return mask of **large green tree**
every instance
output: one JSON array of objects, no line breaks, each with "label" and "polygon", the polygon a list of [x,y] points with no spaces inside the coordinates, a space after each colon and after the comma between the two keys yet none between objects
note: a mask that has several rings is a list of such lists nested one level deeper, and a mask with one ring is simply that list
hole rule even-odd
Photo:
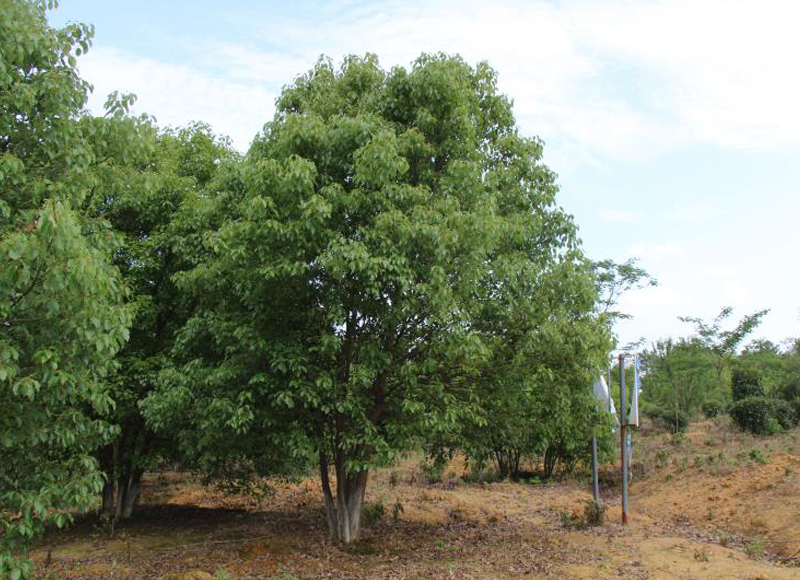
[{"label": "large green tree", "polygon": [[[348,543],[359,536],[361,511],[370,467],[388,462],[431,432],[457,425],[477,412],[478,394],[470,379],[490,353],[474,318],[491,287],[486,281],[501,264],[504,238],[516,235],[519,245],[537,246],[537,256],[559,256],[565,248],[551,229],[555,196],[554,175],[541,164],[541,143],[519,136],[509,101],[497,92],[495,73],[485,63],[472,68],[458,58],[424,55],[409,69],[382,70],[373,56],[346,59],[338,71],[325,59],[285,90],[278,101],[276,115],[253,144],[243,165],[207,198],[201,221],[222,213],[221,226],[196,254],[197,267],[179,279],[201,304],[179,341],[188,363],[171,378],[179,383],[148,399],[150,420],[176,425],[176,407],[196,431],[209,424],[263,445],[249,448],[251,457],[268,458],[274,449],[302,463],[313,457],[320,469],[330,535]],[[521,254],[516,262],[536,272],[535,258]]]},{"label": "large green tree", "polygon": [[[98,445],[112,436],[113,427],[101,419],[113,406],[105,385],[115,354],[127,338],[131,313],[122,303],[124,294],[118,271],[109,261],[114,239],[107,223],[89,215],[85,208],[99,182],[98,169],[104,160],[97,154],[111,136],[83,111],[88,88],[75,71],[75,57],[88,49],[92,29],[73,23],[59,30],[48,27],[44,3],[4,0],[0,4],[0,247],[0,479],[0,577],[16,579],[27,574],[30,566],[22,560],[28,543],[50,521],[62,526],[74,509],[91,506],[104,482],[93,455]],[[124,103],[112,101],[111,112],[122,110]]]}]

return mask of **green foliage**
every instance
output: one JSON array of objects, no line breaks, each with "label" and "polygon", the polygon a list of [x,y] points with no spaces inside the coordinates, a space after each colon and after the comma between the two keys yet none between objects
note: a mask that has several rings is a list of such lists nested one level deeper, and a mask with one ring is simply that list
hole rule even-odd
[{"label": "green foliage", "polygon": [[748,457],[752,460],[762,465],[765,465],[769,463],[769,460],[765,457],[763,453],[760,449],[754,448],[748,453]]},{"label": "green foliage", "polygon": [[616,263],[611,260],[605,260],[592,263],[592,267],[597,286],[598,294],[597,311],[610,321],[626,319],[630,318],[629,314],[614,310],[621,296],[632,289],[639,289],[649,286],[658,286],[658,281],[637,265],[637,259],[630,259],[623,263]]},{"label": "green foliage", "polygon": [[716,417],[720,415],[724,412],[724,408],[723,404],[718,401],[713,400],[707,401],[702,404],[702,412],[706,418],[712,418]]},{"label": "green foliage", "polygon": [[180,256],[184,238],[183,224],[176,219],[183,204],[192,202],[216,174],[221,165],[236,159],[227,142],[216,137],[207,126],[195,124],[183,129],[166,131],[157,136],[147,133],[140,135],[140,155],[117,159],[110,152],[105,158],[116,162],[109,163],[103,176],[104,192],[92,205],[93,210],[110,222],[120,242],[114,260],[131,292],[131,300],[136,308],[129,342],[117,357],[118,369],[110,379],[115,406],[111,419],[120,429],[120,435],[100,451],[99,459],[106,478],[103,508],[109,516],[129,516],[138,495],[139,481],[144,470],[153,466],[159,458],[176,459],[181,453],[170,433],[155,434],[146,423],[138,405],[158,384],[160,374],[171,367],[171,355],[176,333],[188,319],[192,307],[173,282],[173,276],[188,266]]},{"label": "green foliage", "polygon": [[748,397],[737,401],[732,406],[729,411],[730,416],[740,429],[758,435],[773,434],[775,429],[774,426],[775,421],[773,401],[764,397]]},{"label": "green foliage", "polygon": [[745,552],[750,559],[758,560],[762,559],[764,555],[764,544],[762,539],[757,538],[746,544],[745,548]]},{"label": "green foliage", "polygon": [[782,429],[790,429],[798,424],[798,419],[795,407],[790,402],[779,399],[774,399],[772,402],[774,416]]},{"label": "green foliage", "polygon": [[688,426],[690,421],[690,416],[682,410],[673,408],[667,408],[654,404],[645,402],[641,406],[641,412],[652,420],[660,427],[667,430],[672,433],[676,434],[684,432]]},{"label": "green foliage", "polygon": [[[145,411],[155,425],[178,427],[181,439],[202,452],[209,467],[232,456],[237,465],[263,469],[317,458],[324,476],[332,466],[343,495],[329,495],[329,514],[345,519],[347,507],[338,498],[360,493],[370,467],[387,464],[421,438],[456,432],[467,419],[479,421],[481,393],[473,381],[501,341],[497,329],[481,327],[490,310],[503,308],[536,284],[557,286],[570,270],[586,272],[571,218],[556,206],[554,175],[541,163],[542,143],[518,135],[509,101],[497,92],[495,72],[482,62],[474,69],[458,58],[424,55],[409,69],[381,70],[374,56],[347,58],[338,70],[325,60],[282,92],[275,117],[253,144],[243,164],[221,173],[182,218],[189,229],[213,227],[213,233],[191,235],[183,256],[196,266],[176,278],[197,306],[175,346],[185,364],[165,378],[164,388],[148,397]],[[569,321],[581,326],[594,306],[593,281],[585,272],[576,274],[588,291],[544,293],[548,300],[519,307],[577,313],[552,326],[540,312],[523,334],[536,334],[540,344],[564,331]],[[505,302],[494,299],[508,286],[517,286]],[[353,538],[341,527],[330,529],[346,542]],[[577,330],[570,338],[575,344],[583,340]]]},{"label": "green foliage", "polygon": [[738,368],[733,371],[731,382],[731,388],[733,400],[735,402],[748,398],[755,397],[764,397],[766,394],[760,376],[752,369],[742,369]]},{"label": "green foliage", "polygon": [[604,522],[604,518],[606,509],[606,505],[592,499],[587,501],[584,511],[585,522],[590,526],[602,526]]},{"label": "green foliage", "polygon": [[642,381],[643,396],[642,407],[645,412],[673,432],[683,430],[691,419],[696,415],[705,401],[711,396],[721,396],[714,364],[714,357],[710,350],[698,339],[669,339],[657,342],[642,354],[645,371]]},{"label": "green foliage", "polygon": [[[125,294],[118,272],[108,259],[116,244],[106,221],[86,211],[96,187],[100,187],[105,153],[112,141],[131,134],[134,122],[119,123],[112,129],[87,115],[83,108],[88,89],[75,70],[76,56],[88,50],[92,28],[75,23],[56,30],[47,25],[43,3],[5,0],[0,13],[0,265],[0,432],[0,576],[11,578],[27,576],[31,566],[23,561],[29,543],[49,522],[61,527],[70,521],[74,509],[85,510],[92,506],[103,481],[93,455],[98,445],[112,437],[114,429],[101,418],[114,407],[105,386],[115,355],[127,338],[131,314],[122,303]],[[112,114],[124,118],[125,102],[113,101]]]}]

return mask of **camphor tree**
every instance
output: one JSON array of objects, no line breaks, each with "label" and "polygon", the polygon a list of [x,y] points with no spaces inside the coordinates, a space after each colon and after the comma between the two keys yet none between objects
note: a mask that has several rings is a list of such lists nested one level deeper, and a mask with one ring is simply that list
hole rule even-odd
[{"label": "camphor tree", "polygon": [[156,138],[154,128],[144,119],[121,118],[95,119],[95,123],[110,130],[128,127],[128,135],[138,136],[138,155],[123,156],[111,148],[102,152],[105,160],[100,178],[105,187],[91,202],[91,211],[109,221],[121,243],[114,254],[114,262],[120,269],[134,308],[130,339],[117,357],[117,369],[109,378],[115,408],[109,418],[120,430],[114,440],[99,451],[100,465],[106,476],[102,508],[105,515],[118,519],[130,517],[138,498],[142,473],[161,458],[176,459],[176,443],[167,433],[157,434],[147,426],[138,404],[155,388],[160,373],[171,366],[170,356],[176,332],[187,320],[191,306],[177,289],[172,278],[175,273],[187,266],[176,247],[182,245],[183,231],[174,223],[182,204],[211,181],[223,161],[237,159],[228,143],[214,136],[209,127],[196,123],[183,129],[162,131]]},{"label": "camphor tree", "polygon": [[[595,401],[590,387],[594,368],[602,368],[611,347],[610,332],[607,318],[596,313],[598,295],[591,263],[579,251],[576,229],[570,217],[557,208],[543,209],[520,216],[500,250],[485,283],[487,289],[474,324],[491,353],[473,381],[479,394],[479,413],[474,420],[466,423],[449,446],[463,448],[468,458],[478,466],[490,458],[496,464],[500,477],[519,478],[522,460],[541,461],[542,476],[550,477],[559,464],[569,470],[578,460],[586,459],[592,435],[604,433],[599,427],[607,425],[604,409]],[[544,225],[538,237],[530,238],[531,224],[526,220],[537,220]]]},{"label": "camphor tree", "polygon": [[[154,425],[183,425],[186,433],[209,433],[208,427],[251,442],[245,449],[253,467],[273,455],[302,464],[312,458],[320,469],[330,535],[346,543],[358,538],[369,468],[387,463],[433,432],[452,429],[477,413],[480,394],[471,381],[491,351],[474,322],[482,300],[488,296],[486,281],[503,260],[504,237],[517,236],[520,245],[540,245],[535,256],[563,253],[561,236],[550,232],[554,200],[553,175],[541,166],[539,142],[519,137],[509,101],[497,93],[495,73],[485,63],[472,68],[457,57],[421,56],[410,69],[382,70],[373,56],[347,58],[339,71],[324,59],[282,92],[275,117],[254,142],[242,167],[227,174],[198,201],[200,216],[186,216],[187,223],[219,220],[222,226],[205,240],[201,251],[190,245],[197,266],[178,280],[199,304],[177,343],[187,363],[168,378],[176,383],[148,397],[147,414]],[[226,437],[181,435],[209,458]],[[535,257],[519,251],[515,262],[536,273]]]},{"label": "camphor tree", "polygon": [[0,248],[0,482],[0,577],[15,579],[26,576],[31,566],[23,560],[28,543],[49,521],[62,526],[75,508],[84,509],[92,505],[104,483],[93,454],[98,446],[112,435],[113,428],[101,418],[113,407],[104,384],[116,353],[127,338],[131,313],[122,303],[124,293],[118,272],[109,261],[114,239],[107,224],[84,211],[92,190],[100,185],[96,169],[101,162],[95,147],[105,138],[84,111],[88,85],[75,73],[75,57],[87,49],[93,30],[75,23],[58,30],[48,27],[43,3],[3,0],[0,4]]}]

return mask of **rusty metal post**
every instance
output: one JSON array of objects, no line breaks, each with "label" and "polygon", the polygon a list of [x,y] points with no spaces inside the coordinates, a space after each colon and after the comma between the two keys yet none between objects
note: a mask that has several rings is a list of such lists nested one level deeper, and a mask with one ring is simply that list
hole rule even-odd
[{"label": "rusty metal post", "polygon": [[620,418],[622,469],[622,524],[628,524],[628,459],[626,445],[627,417],[626,408],[625,373],[624,367],[625,355],[619,354],[620,376]]}]

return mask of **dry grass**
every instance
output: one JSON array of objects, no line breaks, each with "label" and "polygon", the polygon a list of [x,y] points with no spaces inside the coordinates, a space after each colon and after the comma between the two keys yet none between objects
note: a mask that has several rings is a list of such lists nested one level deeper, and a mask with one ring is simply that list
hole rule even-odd
[{"label": "dry grass", "polygon": [[[132,520],[122,525],[115,539],[109,539],[97,521],[88,517],[69,531],[51,532],[34,553],[39,578],[205,580],[213,577],[234,579],[349,578],[708,578],[745,577],[797,578],[797,569],[777,565],[776,558],[800,547],[796,522],[800,520],[800,439],[798,431],[763,440],[734,432],[724,421],[695,423],[684,437],[677,439],[644,426],[637,435],[631,498],[633,524],[623,528],[619,523],[618,468],[608,465],[600,471],[607,511],[603,527],[563,527],[561,513],[583,516],[590,494],[586,481],[570,480],[534,485],[505,482],[464,484],[464,460],[457,457],[445,469],[441,482],[425,483],[418,458],[410,457],[371,476],[367,499],[375,518],[358,544],[346,548],[327,541],[319,481],[313,477],[297,483],[276,483],[276,494],[263,501],[206,488],[187,474],[150,474],[145,481],[144,505]],[[753,559],[754,546],[763,546],[761,559]]]}]

